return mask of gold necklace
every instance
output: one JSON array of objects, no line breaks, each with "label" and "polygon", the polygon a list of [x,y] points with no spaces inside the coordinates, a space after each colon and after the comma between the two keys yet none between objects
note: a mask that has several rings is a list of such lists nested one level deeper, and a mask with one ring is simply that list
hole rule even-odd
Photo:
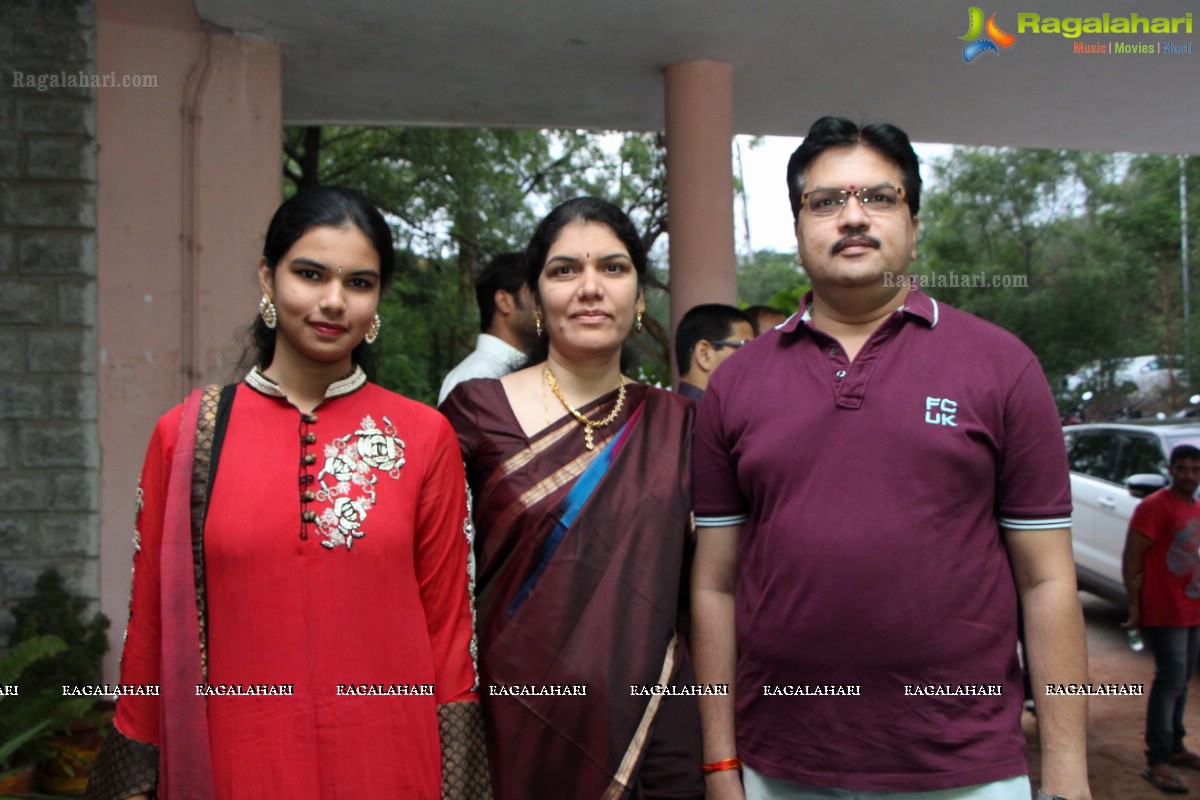
[{"label": "gold necklace", "polygon": [[549,385],[552,391],[569,413],[585,427],[585,448],[590,451],[595,449],[593,431],[597,428],[606,427],[616,420],[622,409],[626,393],[625,377],[622,375],[615,406],[613,410],[602,420],[594,421],[589,419],[568,403],[559,387],[556,378],[546,364],[544,368],[545,383]]}]

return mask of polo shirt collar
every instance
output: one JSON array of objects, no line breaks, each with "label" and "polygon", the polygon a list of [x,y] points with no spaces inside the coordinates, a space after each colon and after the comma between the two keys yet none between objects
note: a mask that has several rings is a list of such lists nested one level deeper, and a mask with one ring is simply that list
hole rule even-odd
[{"label": "polo shirt collar", "polygon": [[904,306],[899,309],[909,316],[921,319],[931,328],[936,327],[938,322],[940,307],[936,301],[917,287],[910,286]]},{"label": "polo shirt collar", "polygon": [[[916,287],[910,287],[905,304],[898,310],[908,316],[922,320],[931,328],[936,327],[939,317],[939,303]],[[794,333],[803,325],[807,326],[811,324],[811,309],[813,294],[811,290],[802,297],[797,312],[776,328],[785,333]]]}]

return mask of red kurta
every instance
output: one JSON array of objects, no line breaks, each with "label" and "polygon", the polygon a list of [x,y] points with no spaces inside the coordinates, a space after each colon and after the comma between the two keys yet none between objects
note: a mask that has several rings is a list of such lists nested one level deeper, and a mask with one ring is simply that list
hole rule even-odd
[{"label": "red kurta", "polygon": [[[468,551],[465,481],[456,437],[444,418],[431,409],[366,382],[358,374],[335,384],[312,416],[302,415],[265,379],[255,374],[237,389],[213,487],[205,529],[208,685],[219,692],[229,685],[290,689],[290,695],[210,695],[206,703],[217,797],[292,798],[439,797],[440,773],[436,704],[476,699],[467,563]],[[167,486],[181,408],[160,418],[148,450],[141,479],[134,589],[121,677],[124,684],[159,684],[160,666],[159,561]],[[159,743],[159,698],[129,695],[119,702],[115,725],[131,739]]]}]

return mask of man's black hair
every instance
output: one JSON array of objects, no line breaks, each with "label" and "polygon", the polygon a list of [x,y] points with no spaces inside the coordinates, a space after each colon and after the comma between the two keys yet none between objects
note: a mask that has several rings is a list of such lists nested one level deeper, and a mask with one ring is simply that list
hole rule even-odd
[{"label": "man's black hair", "polygon": [[918,158],[906,133],[890,123],[872,123],[861,127],[843,117],[825,116],[815,122],[801,144],[790,157],[787,169],[788,192],[794,221],[798,219],[804,187],[804,174],[809,165],[822,153],[831,148],[854,146],[860,144],[871,148],[900,168],[907,203],[912,216],[918,216],[920,202],[921,182]]},{"label": "man's black hair", "polygon": [[1185,460],[1200,460],[1200,449],[1195,446],[1187,444],[1182,444],[1175,447],[1171,452],[1168,464],[1172,467]]},{"label": "man's black hair", "polygon": [[480,330],[485,333],[490,329],[496,309],[495,300],[495,291],[502,290],[511,294],[519,307],[523,305],[519,293],[526,279],[525,257],[523,252],[500,253],[493,258],[475,280],[476,297],[480,315]]},{"label": "man's black hair", "polygon": [[756,336],[763,332],[762,322],[764,317],[773,316],[779,316],[785,319],[789,317],[789,313],[771,306],[759,304],[747,307],[744,312],[751,322]]}]

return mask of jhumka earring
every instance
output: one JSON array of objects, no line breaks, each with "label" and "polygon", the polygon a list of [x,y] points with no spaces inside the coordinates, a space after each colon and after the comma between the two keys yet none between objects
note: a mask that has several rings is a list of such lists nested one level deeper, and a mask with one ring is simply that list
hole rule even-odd
[{"label": "jhumka earring", "polygon": [[536,335],[539,340],[543,337],[543,333],[542,320],[539,312],[535,312],[535,317]]},{"label": "jhumka earring", "polygon": [[376,314],[365,336],[365,340],[368,345],[373,344],[378,337],[381,325],[381,320],[378,314]]},{"label": "jhumka earring", "polygon": [[264,294],[259,305],[259,314],[268,329],[275,329],[277,324],[277,315],[276,308],[266,294]]},{"label": "jhumka earring", "polygon": [[636,320],[635,331],[640,334],[642,332],[643,328],[642,320],[643,316],[643,309],[639,308],[636,313]]}]

